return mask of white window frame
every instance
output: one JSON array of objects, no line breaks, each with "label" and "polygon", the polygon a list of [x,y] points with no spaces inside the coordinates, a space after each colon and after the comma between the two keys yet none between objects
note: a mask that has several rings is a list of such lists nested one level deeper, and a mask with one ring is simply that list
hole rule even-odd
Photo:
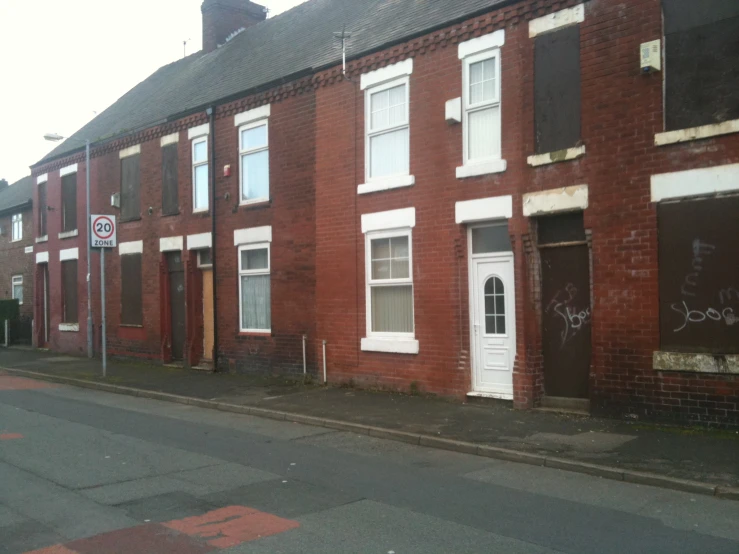
[{"label": "white window frame", "polygon": [[[251,243],[242,245],[238,247],[237,260],[239,295],[238,299],[239,303],[239,328],[241,333],[271,333],[271,305],[270,308],[270,328],[264,329],[243,328],[243,305],[242,276],[256,275],[266,275],[270,277],[270,292],[271,290],[271,242],[263,242],[261,243]],[[267,269],[246,270],[242,269],[242,252],[252,250],[260,250],[267,249]],[[271,301],[271,293],[270,295],[270,303]]]},{"label": "white window frame", "polygon": [[[21,296],[24,297],[23,282],[23,275],[14,275],[11,279],[11,297],[16,300],[15,291],[15,287],[20,285],[21,289]],[[23,305],[23,301],[22,298],[19,302],[19,305]]]},{"label": "white window frame", "polygon": [[[413,341],[415,337],[415,287],[413,277],[413,255],[412,228],[399,228],[401,229],[370,231],[365,234],[366,308],[366,338],[371,339]],[[410,285],[412,293],[413,331],[408,333],[398,332],[373,332],[372,327],[372,288],[386,286],[396,286],[399,285]],[[409,277],[396,279],[372,279],[372,240],[404,237],[408,237],[409,267]]]},{"label": "white window frame", "polygon": [[[359,194],[372,192],[394,188],[413,185],[416,181],[410,171],[410,75],[406,74],[400,77],[367,87],[365,91],[365,184],[359,185],[358,190]],[[404,128],[408,129],[409,150],[408,171],[391,175],[376,177],[371,177],[371,138],[391,132],[400,130]],[[375,130],[371,130],[371,99],[373,95],[401,85],[405,85],[406,118],[404,123]]]},{"label": "white window frame", "polygon": [[[502,113],[501,90],[501,60],[500,47],[490,49],[463,57],[463,93],[462,97],[463,111],[463,166],[457,169],[457,178],[464,177],[504,171],[506,167],[505,160],[502,160]],[[486,158],[471,160],[469,156],[470,145],[469,140],[469,122],[470,114],[485,109],[492,108],[498,106],[497,130],[498,140],[498,150],[494,155]],[[496,71],[495,78],[495,94],[493,100],[481,102],[471,105],[469,99],[470,69],[471,65],[494,58]]]},{"label": "white window frame", "polygon": [[11,242],[17,242],[23,239],[23,213],[12,214],[12,219]]},{"label": "white window frame", "polygon": [[[192,141],[191,148],[192,174],[192,185],[193,213],[198,213],[207,212],[209,209],[210,200],[209,179],[210,173],[208,170],[208,178],[206,179],[207,197],[206,207],[196,208],[196,200],[197,194],[196,183],[196,168],[200,167],[204,165],[207,167],[209,163],[208,134],[194,138]],[[205,143],[205,161],[195,162],[195,146],[202,143]]]},{"label": "white window frame", "polygon": [[[238,127],[239,155],[239,178],[240,200],[240,205],[245,205],[270,201],[270,186],[269,141],[269,122],[267,117],[246,123]],[[256,153],[266,151],[268,154],[268,192],[267,197],[262,197],[251,199],[244,199],[243,179],[244,177],[243,160],[243,156]],[[248,149],[244,149],[242,145],[242,132],[246,130],[253,129],[261,126],[265,126],[266,134],[266,142],[265,146]]]},{"label": "white window frame", "polygon": [[[213,267],[212,260],[212,248],[206,248],[200,249],[195,251],[197,255],[197,267],[202,268],[209,269]],[[211,251],[211,263],[202,263],[202,253],[207,251]],[[240,264],[240,259],[239,262]]]}]

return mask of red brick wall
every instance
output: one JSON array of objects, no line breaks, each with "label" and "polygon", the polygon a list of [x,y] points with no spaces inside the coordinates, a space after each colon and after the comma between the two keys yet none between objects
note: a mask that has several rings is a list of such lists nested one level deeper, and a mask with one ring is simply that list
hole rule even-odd
[{"label": "red brick wall", "polygon": [[23,230],[22,241],[12,242],[12,213],[0,216],[0,227],[3,231],[0,241],[0,286],[0,299],[12,299],[12,276],[23,275],[24,302],[20,307],[21,317],[33,318],[33,307],[34,293],[33,278],[34,254],[25,254],[25,248],[33,245],[35,237],[33,219],[33,213],[30,209],[26,208],[13,213],[22,213],[23,219]]}]

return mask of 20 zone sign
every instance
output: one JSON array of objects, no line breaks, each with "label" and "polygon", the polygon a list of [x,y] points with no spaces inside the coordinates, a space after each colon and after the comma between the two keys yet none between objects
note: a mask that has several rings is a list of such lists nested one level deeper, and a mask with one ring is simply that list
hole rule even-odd
[{"label": "20 zone sign", "polygon": [[91,247],[96,248],[113,248],[117,246],[116,237],[116,229],[115,216],[103,215],[91,215]]}]

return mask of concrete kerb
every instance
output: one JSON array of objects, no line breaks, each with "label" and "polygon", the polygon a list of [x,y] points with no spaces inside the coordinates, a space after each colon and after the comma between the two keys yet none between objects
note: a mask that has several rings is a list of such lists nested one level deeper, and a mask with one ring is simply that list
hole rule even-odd
[{"label": "concrete kerb", "polygon": [[165,401],[224,411],[345,431],[432,448],[545,467],[592,475],[608,479],[681,491],[739,501],[739,488],[713,485],[706,483],[601,465],[523,452],[504,448],[382,428],[318,417],[234,404],[182,396],[166,393],[59,376],[24,370],[0,367],[3,372],[29,378],[118,394]]}]

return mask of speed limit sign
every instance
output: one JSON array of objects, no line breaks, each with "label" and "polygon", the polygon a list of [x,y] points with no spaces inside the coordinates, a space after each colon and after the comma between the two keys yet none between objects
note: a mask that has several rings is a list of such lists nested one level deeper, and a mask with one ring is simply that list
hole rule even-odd
[{"label": "speed limit sign", "polygon": [[107,215],[91,215],[91,247],[96,248],[115,248],[117,244],[116,237],[116,227],[115,216]]}]

